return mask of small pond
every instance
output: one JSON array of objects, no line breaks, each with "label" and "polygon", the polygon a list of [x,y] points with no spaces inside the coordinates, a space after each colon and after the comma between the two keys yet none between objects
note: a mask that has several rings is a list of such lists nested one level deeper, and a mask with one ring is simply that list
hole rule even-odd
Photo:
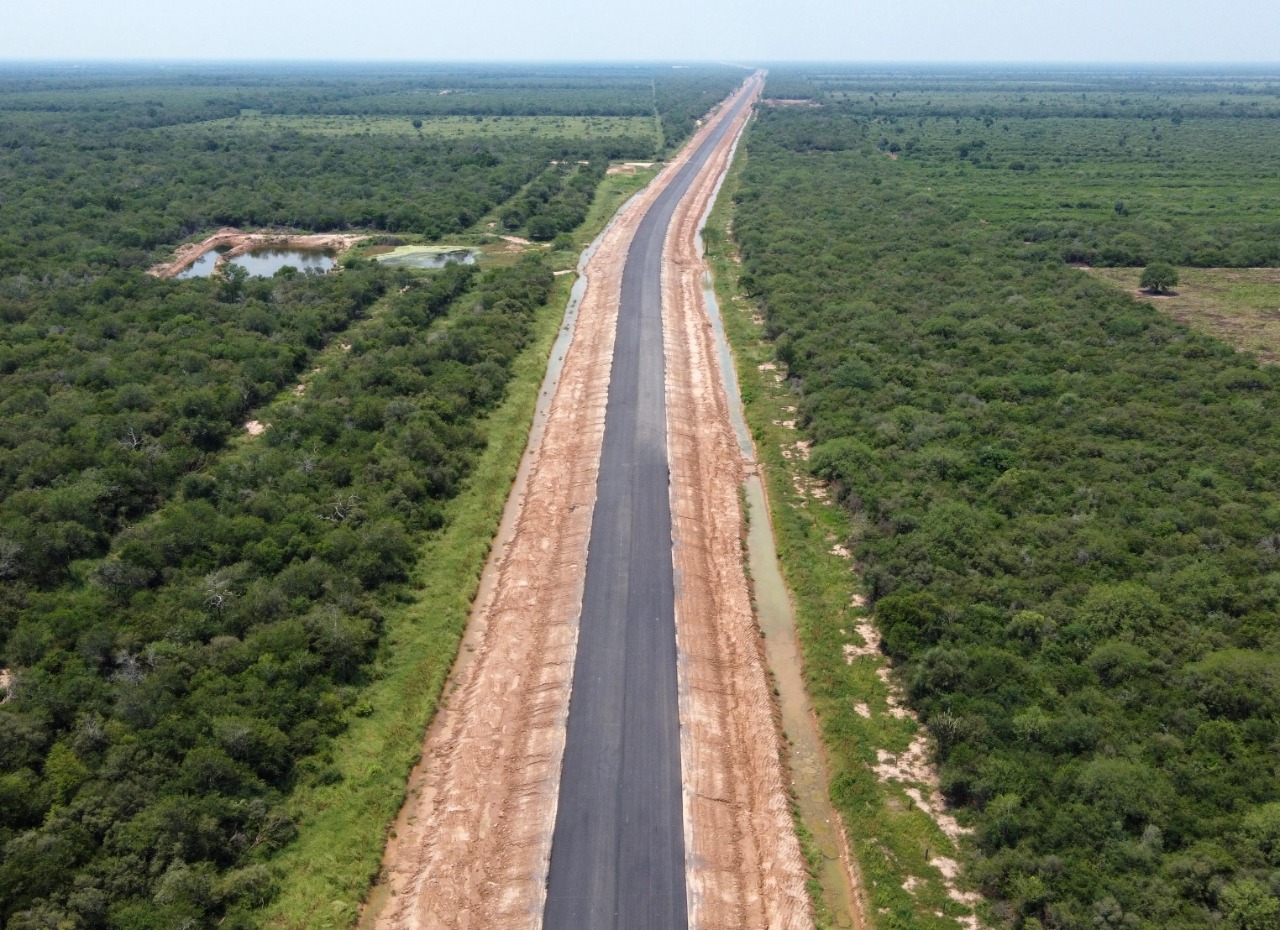
[{"label": "small pond", "polygon": [[443,267],[453,263],[472,264],[476,261],[477,252],[467,248],[419,246],[400,246],[392,251],[375,256],[378,262],[394,267],[406,267],[430,269]]},{"label": "small pond", "polygon": [[270,277],[285,266],[295,267],[301,272],[329,272],[335,265],[335,257],[333,253],[319,250],[310,250],[263,248],[229,259],[229,263],[244,267],[253,277]]},{"label": "small pond", "polygon": [[202,277],[206,277],[212,274],[218,259],[227,250],[223,248],[206,252],[197,258],[192,264],[177,275],[177,279],[186,279]]}]

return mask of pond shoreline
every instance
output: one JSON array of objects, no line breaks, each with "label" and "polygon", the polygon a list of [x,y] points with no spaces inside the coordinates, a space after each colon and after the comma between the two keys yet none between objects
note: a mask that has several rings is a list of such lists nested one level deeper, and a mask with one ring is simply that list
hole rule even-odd
[{"label": "pond shoreline", "polygon": [[294,234],[274,232],[256,232],[248,233],[233,227],[224,227],[200,242],[179,245],[171,262],[156,264],[147,273],[160,278],[172,278],[184,271],[210,251],[226,249],[217,260],[214,271],[215,275],[225,262],[259,249],[287,249],[329,251],[339,254],[350,249],[359,242],[371,238],[373,234],[359,233]]}]

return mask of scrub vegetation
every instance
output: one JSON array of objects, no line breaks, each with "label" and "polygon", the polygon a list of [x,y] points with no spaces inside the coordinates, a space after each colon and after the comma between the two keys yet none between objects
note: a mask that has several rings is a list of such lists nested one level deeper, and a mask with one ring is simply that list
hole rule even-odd
[{"label": "scrub vegetation", "polygon": [[[732,228],[742,260],[740,287],[759,307],[803,435],[815,442],[806,470],[828,484],[842,531],[857,573],[831,572],[813,548],[829,521],[781,516],[781,553],[797,595],[808,676],[836,768],[833,788],[871,887],[871,920],[884,927],[932,926],[934,905],[900,883],[926,869],[935,840],[896,817],[904,799],[872,773],[877,748],[900,753],[881,687],[857,656],[855,588],[866,591],[897,680],[932,738],[944,793],[970,832],[963,841],[969,881],[991,899],[990,920],[1019,928],[1269,928],[1280,918],[1280,779],[1280,633],[1280,543],[1280,373],[1168,318],[1147,301],[1071,265],[1124,266],[1135,284],[1143,267],[1165,261],[1192,283],[1201,269],[1280,265],[1280,77],[1270,74],[922,71],[775,71],[746,145]],[[786,482],[772,482],[775,508],[801,508]],[[758,435],[777,437],[757,416]]]},{"label": "scrub vegetation", "polygon": [[642,140],[650,139],[655,148],[659,140],[655,135],[656,126],[652,116],[595,116],[579,117],[482,115],[470,116],[437,115],[412,117],[404,116],[359,116],[343,115],[325,116],[291,115],[268,116],[254,111],[246,111],[236,117],[194,124],[187,128],[194,133],[212,134],[230,131],[249,132],[281,132],[290,131],[319,136],[342,136],[362,134],[418,135],[447,138],[516,138],[536,135],[559,139],[589,139],[617,145],[643,145]]},{"label": "scrub vegetation", "polygon": [[[705,95],[719,99],[741,76],[732,68],[645,75],[642,94],[633,69],[495,73],[458,69],[456,99],[473,108],[450,111],[433,78],[408,72],[105,70],[68,76],[23,68],[0,74],[0,498],[0,663],[7,671],[0,713],[0,924],[6,928],[258,927],[273,906],[273,925],[348,926],[376,868],[382,838],[452,656],[527,428],[540,374],[570,281],[553,279],[549,260],[586,241],[638,179],[601,177],[609,151],[584,136],[451,140],[375,135],[319,139],[289,130],[207,133],[191,125],[252,109],[284,115],[398,113],[387,100],[436,101],[404,112],[499,112],[530,116],[646,115],[678,139]],[[222,225],[278,225],[311,233],[362,228],[423,241],[470,229],[485,217],[535,199],[554,220],[558,246],[495,265],[412,272],[349,256],[337,274],[159,280],[144,271],[181,241]],[[619,156],[652,156],[653,135]]]}]

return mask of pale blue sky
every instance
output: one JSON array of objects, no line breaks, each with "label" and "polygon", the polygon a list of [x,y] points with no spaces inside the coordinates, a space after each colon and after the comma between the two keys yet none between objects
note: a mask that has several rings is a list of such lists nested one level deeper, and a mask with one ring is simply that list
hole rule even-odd
[{"label": "pale blue sky", "polygon": [[1280,60],[1280,0],[880,0],[590,0],[480,0],[474,3],[395,0],[362,3],[349,0],[223,0],[213,3],[149,0],[23,0],[7,4],[0,33],[0,59],[280,59],[501,60],[728,59],[740,61],[819,60],[904,61],[1274,62]]}]

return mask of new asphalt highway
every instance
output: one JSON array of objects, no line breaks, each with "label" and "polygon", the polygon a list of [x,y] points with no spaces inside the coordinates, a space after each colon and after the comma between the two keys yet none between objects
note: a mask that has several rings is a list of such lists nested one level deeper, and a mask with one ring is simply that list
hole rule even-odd
[{"label": "new asphalt highway", "polygon": [[640,222],[625,263],[584,592],[544,916],[544,930],[688,930],[682,802],[669,472],[667,451],[661,289],[663,245],[676,208],[748,99],[742,96],[653,203]]}]

